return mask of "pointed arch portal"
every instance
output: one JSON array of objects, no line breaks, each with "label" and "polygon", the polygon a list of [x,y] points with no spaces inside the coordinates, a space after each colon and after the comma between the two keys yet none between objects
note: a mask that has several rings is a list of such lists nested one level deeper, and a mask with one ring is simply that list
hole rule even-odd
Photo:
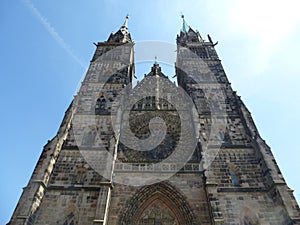
[{"label": "pointed arch portal", "polygon": [[154,225],[158,224],[163,225],[190,225],[195,224],[195,218],[189,205],[183,196],[174,187],[167,183],[159,183],[144,187],[138,191],[136,195],[131,199],[127,205],[125,212],[121,216],[119,224],[122,225],[132,224],[133,225]]}]

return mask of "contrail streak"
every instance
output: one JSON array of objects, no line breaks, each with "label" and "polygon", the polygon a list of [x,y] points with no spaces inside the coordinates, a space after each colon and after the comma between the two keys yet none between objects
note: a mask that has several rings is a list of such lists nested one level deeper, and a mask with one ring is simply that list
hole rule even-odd
[{"label": "contrail streak", "polygon": [[70,47],[58,33],[51,24],[47,20],[39,11],[33,4],[30,0],[25,0],[25,2],[30,9],[33,13],[35,15],[45,28],[55,41],[72,57],[79,65],[85,69],[86,69],[86,63],[85,63],[78,57],[75,54]]}]

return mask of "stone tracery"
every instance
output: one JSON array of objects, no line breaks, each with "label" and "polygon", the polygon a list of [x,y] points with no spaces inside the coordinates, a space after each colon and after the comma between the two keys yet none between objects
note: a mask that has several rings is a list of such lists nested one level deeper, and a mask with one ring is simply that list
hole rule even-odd
[{"label": "stone tracery", "polygon": [[139,190],[133,198],[129,201],[128,206],[125,212],[121,215],[119,223],[120,225],[131,224],[148,225],[152,224],[175,225],[179,224],[182,225],[190,225],[195,224],[194,216],[191,209],[189,205],[186,201],[183,195],[170,184],[171,183],[163,182],[144,187]]}]

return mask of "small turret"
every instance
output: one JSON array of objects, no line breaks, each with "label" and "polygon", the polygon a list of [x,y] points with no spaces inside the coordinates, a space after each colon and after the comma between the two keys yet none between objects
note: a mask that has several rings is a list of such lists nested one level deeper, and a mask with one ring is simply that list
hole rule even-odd
[{"label": "small turret", "polygon": [[166,75],[162,73],[161,68],[157,62],[155,58],[155,61],[152,67],[150,72],[146,75],[146,77],[151,76],[156,76],[166,78],[168,78],[168,76],[166,76]]}]

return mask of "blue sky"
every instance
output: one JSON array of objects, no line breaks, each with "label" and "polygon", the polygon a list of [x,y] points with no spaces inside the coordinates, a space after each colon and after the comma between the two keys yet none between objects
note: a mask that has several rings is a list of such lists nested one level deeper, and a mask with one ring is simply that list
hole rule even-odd
[{"label": "blue sky", "polygon": [[[244,1],[237,0],[219,1],[190,0],[186,1],[161,1],[157,0],[147,1],[91,0],[87,1],[53,0],[49,1],[3,0],[0,4],[0,46],[1,80],[0,99],[2,104],[1,117],[2,162],[0,166],[1,182],[0,191],[0,224],[6,223],[9,219],[40,155],[44,144],[56,134],[64,113],[72,99],[88,66],[95,48],[92,42],[105,41],[111,32],[115,31],[123,24],[126,13],[130,14],[129,29],[135,42],[150,40],[156,40],[175,44],[175,38],[181,27],[182,22],[179,14],[183,12],[187,21],[194,29],[198,29],[204,39],[208,33],[219,43],[216,48],[232,86],[242,98],[251,112],[261,135],[271,147],[280,168],[289,186],[295,190],[295,195],[300,202],[300,181],[298,173],[300,169],[299,137],[300,113],[299,97],[300,65],[299,61],[300,43],[300,15],[297,11],[300,7],[300,3],[296,0],[276,1],[260,0]],[[148,73],[139,68],[138,73]],[[163,67],[163,71],[173,71]]]}]

